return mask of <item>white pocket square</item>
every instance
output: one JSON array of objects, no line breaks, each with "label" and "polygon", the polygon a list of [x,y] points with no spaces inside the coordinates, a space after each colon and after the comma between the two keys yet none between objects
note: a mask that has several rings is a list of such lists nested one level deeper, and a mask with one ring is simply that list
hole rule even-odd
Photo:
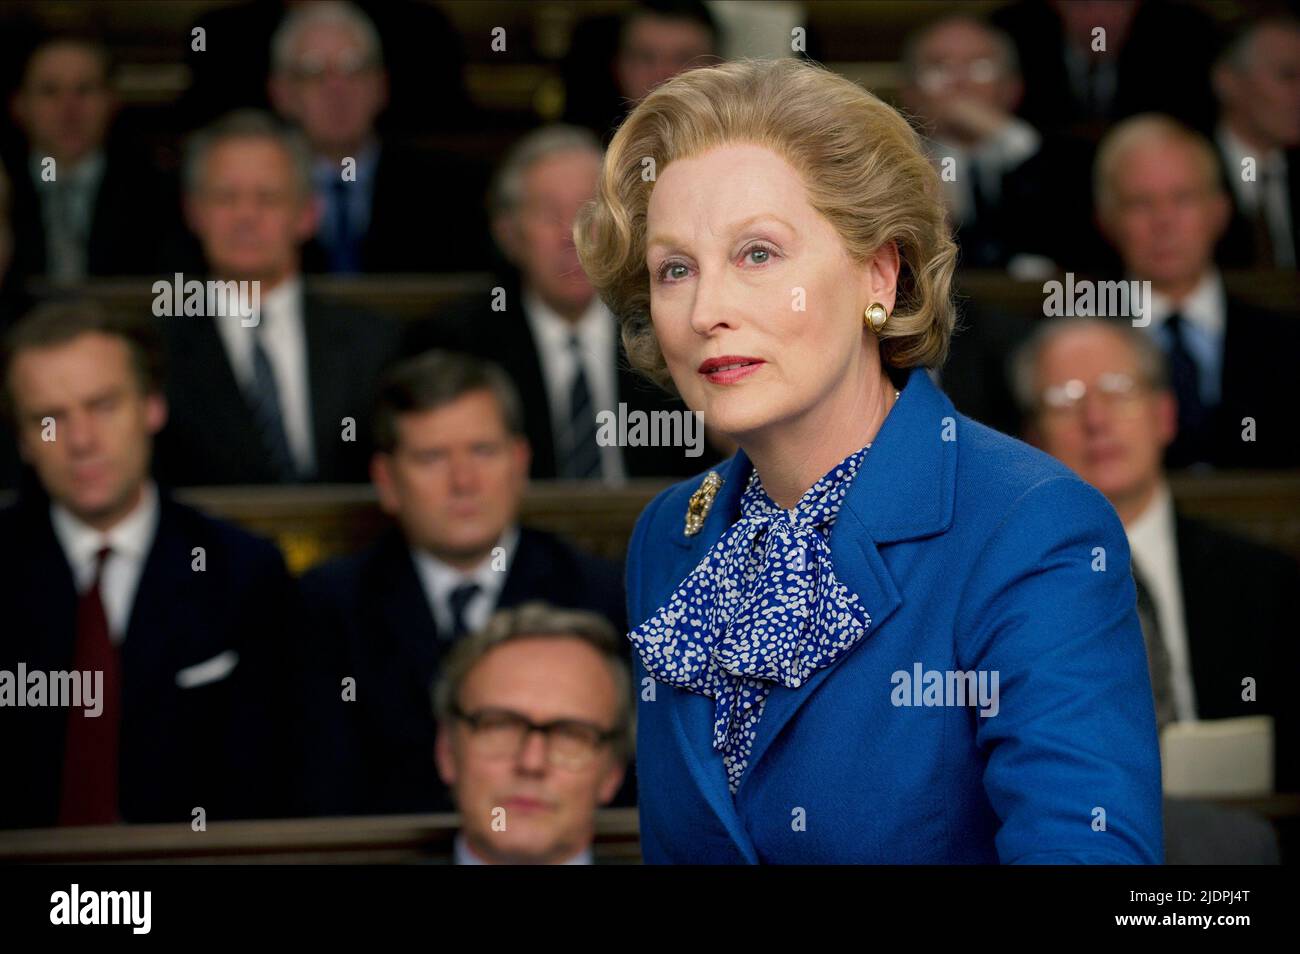
[{"label": "white pocket square", "polygon": [[182,688],[192,688],[220,680],[229,675],[237,665],[239,657],[235,650],[227,650],[208,660],[188,667],[176,673],[176,684]]}]

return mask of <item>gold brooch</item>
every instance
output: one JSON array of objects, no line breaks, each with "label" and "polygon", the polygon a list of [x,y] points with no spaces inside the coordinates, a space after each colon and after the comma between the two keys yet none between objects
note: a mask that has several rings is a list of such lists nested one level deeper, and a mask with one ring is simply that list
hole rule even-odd
[{"label": "gold brooch", "polygon": [[689,500],[684,532],[688,536],[695,535],[700,531],[717,494],[723,482],[719,475],[714,471],[710,471],[699,488],[692,494]]}]

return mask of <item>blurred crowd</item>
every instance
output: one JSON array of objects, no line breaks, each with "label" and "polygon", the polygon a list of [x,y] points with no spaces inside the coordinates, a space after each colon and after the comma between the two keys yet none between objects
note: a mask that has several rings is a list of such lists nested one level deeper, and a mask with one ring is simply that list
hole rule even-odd
[{"label": "blurred crowd", "polygon": [[[12,63],[9,120],[0,137],[0,327],[5,336],[0,488],[18,492],[0,516],[0,671],[102,670],[107,720],[40,706],[0,715],[6,753],[30,767],[23,784],[0,786],[0,827],[190,820],[197,805],[215,818],[400,813],[461,808],[456,861],[589,861],[597,806],[635,804],[622,568],[519,522],[529,480],[576,479],[597,488],[698,474],[732,450],[712,435],[701,457],[663,446],[616,446],[597,438],[598,410],[685,411],[684,405],[629,371],[616,321],[582,274],[571,236],[576,213],[595,193],[604,149],[627,110],[675,73],[721,61],[728,47],[724,24],[707,2],[646,0],[579,24],[562,64],[563,118],[525,131],[489,163],[439,134],[482,128],[465,84],[462,40],[440,6],[414,2],[233,3],[200,17],[205,49],[186,52],[191,80],[162,129],[124,125],[116,85],[119,53],[90,33],[23,33]],[[964,413],[1056,455],[1109,498],[1129,534],[1160,724],[1273,714],[1277,787],[1297,787],[1292,702],[1242,700],[1239,676],[1272,666],[1293,637],[1299,579],[1295,559],[1180,513],[1168,489],[1169,471],[1300,468],[1300,419],[1288,380],[1300,343],[1300,302],[1239,295],[1242,287],[1300,289],[1300,22],[1293,7],[1235,5],[1231,23],[1200,5],[1148,0],[1014,0],[981,17],[948,4],[920,17],[897,53],[897,98],[939,170],[964,274],[996,274],[1009,281],[1136,282],[1149,289],[1125,315],[1027,316],[1000,300],[963,294],[950,364],[930,371]],[[370,482],[393,526],[373,545],[292,579],[274,545],[173,500],[171,487]],[[488,273],[483,289],[408,321],[324,292],[322,283]],[[95,303],[95,287],[127,280],[157,287],[131,316]],[[256,323],[236,294],[213,297],[209,284],[259,289]],[[207,283],[189,312],[186,281]]]}]

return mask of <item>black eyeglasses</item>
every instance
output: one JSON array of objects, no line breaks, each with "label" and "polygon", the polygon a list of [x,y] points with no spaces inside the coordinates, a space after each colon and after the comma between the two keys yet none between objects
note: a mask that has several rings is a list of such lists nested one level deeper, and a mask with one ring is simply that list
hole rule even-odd
[{"label": "black eyeglasses", "polygon": [[596,725],[578,720],[557,720],[538,724],[522,714],[509,710],[487,708],[469,714],[457,705],[452,708],[453,716],[467,724],[471,731],[471,743],[479,754],[488,758],[517,757],[532,732],[541,732],[547,741],[546,752],[551,765],[568,769],[581,769],[588,765],[600,749],[618,737],[621,729],[606,730]]}]

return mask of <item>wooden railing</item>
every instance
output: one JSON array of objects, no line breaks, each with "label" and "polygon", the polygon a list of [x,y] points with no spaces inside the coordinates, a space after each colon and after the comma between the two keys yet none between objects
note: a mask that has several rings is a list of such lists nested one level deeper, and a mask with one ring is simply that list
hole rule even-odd
[{"label": "wooden railing", "polygon": [[[179,493],[183,500],[277,540],[296,573],[328,558],[358,548],[374,538],[387,521],[378,506],[373,489],[365,485],[332,486],[192,488]],[[1173,475],[1169,481],[1179,509],[1283,550],[1300,560],[1300,470],[1274,473],[1233,472],[1211,475]],[[525,496],[521,516],[524,523],[557,533],[586,550],[614,559],[622,559],[638,515],[667,481],[633,481],[618,489],[568,482],[534,481]]]},{"label": "wooden railing", "polygon": [[[238,862],[249,863],[373,864],[449,860],[459,821],[455,813],[344,818],[269,820],[210,823],[205,831],[195,832],[188,823],[0,831],[0,863]],[[593,855],[599,863],[640,862],[636,808],[598,810]]]}]

